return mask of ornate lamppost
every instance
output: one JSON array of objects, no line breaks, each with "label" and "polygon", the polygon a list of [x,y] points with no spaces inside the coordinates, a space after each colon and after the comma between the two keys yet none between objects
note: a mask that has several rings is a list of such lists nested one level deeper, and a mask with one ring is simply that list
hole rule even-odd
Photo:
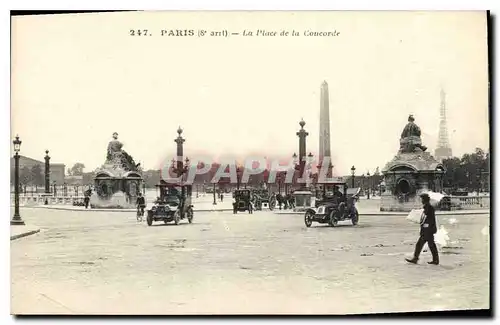
[{"label": "ornate lamppost", "polygon": [[186,157],[185,162],[185,163],[181,160],[176,163],[175,159],[172,159],[172,168],[173,172],[178,176],[176,177],[180,177],[186,173],[189,169],[189,163],[190,161],[188,157]]},{"label": "ornate lamppost", "polygon": [[351,167],[352,181],[352,188],[356,187],[355,186],[354,182],[355,178],[355,173],[356,169],[354,165]]},{"label": "ornate lamppost", "polygon": [[15,168],[15,174],[14,179],[15,191],[14,196],[15,194],[15,200],[14,215],[10,223],[12,225],[25,225],[24,221],[21,218],[19,210],[19,160],[20,156],[19,155],[20,147],[22,142],[17,135],[14,141],[13,140],[15,155],[14,154]]},{"label": "ornate lamppost", "polygon": [[213,184],[213,205],[217,205],[216,196],[216,183],[214,179]]},{"label": "ornate lamppost", "polygon": [[49,150],[47,150],[45,151],[46,155],[44,158],[45,162],[45,192],[46,194],[50,194],[50,161]]},{"label": "ornate lamppost", "polygon": [[368,182],[368,188],[367,199],[370,199],[371,185],[372,187],[371,176],[369,171],[367,172]]}]

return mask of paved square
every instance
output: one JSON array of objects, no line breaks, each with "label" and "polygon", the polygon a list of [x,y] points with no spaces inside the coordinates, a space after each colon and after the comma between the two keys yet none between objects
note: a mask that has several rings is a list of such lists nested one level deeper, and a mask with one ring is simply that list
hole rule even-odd
[{"label": "paved square", "polygon": [[489,228],[489,215],[442,216],[439,221],[449,230],[450,241],[447,248],[440,248],[442,266],[431,266],[424,262],[431,259],[428,252],[422,253],[420,265],[407,265],[403,258],[412,254],[419,227],[400,216],[361,216],[360,224],[354,228],[348,222],[336,228],[316,224],[306,229],[301,215],[279,215],[266,211],[234,215],[230,212],[196,212],[193,224],[183,223],[178,226],[157,223],[151,227],[137,222],[133,213],[84,212],[23,208],[21,214],[27,223],[41,227],[41,233],[11,242],[12,313],[33,314],[75,313],[80,314],[186,314],[249,313],[335,314],[485,308],[489,308],[489,236],[484,230]]}]

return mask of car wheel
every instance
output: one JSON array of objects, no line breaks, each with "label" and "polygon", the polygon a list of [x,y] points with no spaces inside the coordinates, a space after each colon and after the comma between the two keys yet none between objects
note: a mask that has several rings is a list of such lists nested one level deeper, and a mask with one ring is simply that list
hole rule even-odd
[{"label": "car wheel", "polygon": [[329,225],[333,227],[337,226],[338,222],[339,221],[335,218],[335,214],[333,210],[330,215]]},{"label": "car wheel", "polygon": [[173,215],[175,225],[178,225],[180,220],[180,213],[178,209],[174,214],[174,217]]},{"label": "car wheel", "polygon": [[306,227],[311,227],[312,223],[312,213],[308,211],[308,212],[305,213],[304,220]]},{"label": "car wheel", "polygon": [[150,226],[152,225],[153,221],[153,219],[152,215],[148,214],[147,219],[147,225]]}]

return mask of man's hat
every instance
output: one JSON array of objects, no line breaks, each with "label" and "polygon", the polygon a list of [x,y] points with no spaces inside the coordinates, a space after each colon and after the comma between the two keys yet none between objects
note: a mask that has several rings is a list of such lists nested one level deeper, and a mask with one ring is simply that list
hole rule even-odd
[{"label": "man's hat", "polygon": [[422,193],[420,196],[422,198],[426,198],[424,199],[430,200],[430,196],[426,193]]}]

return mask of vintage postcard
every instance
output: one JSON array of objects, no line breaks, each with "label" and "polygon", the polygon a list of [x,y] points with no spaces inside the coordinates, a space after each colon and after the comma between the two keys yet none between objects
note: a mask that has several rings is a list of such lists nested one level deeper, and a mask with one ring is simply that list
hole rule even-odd
[{"label": "vintage postcard", "polygon": [[331,315],[469,310],[490,315],[490,173],[488,43],[488,13],[483,11],[408,11],[404,12],[332,11],[149,11],[141,12],[100,12],[30,15],[21,13],[11,16],[11,314],[137,315],[326,314]]}]

